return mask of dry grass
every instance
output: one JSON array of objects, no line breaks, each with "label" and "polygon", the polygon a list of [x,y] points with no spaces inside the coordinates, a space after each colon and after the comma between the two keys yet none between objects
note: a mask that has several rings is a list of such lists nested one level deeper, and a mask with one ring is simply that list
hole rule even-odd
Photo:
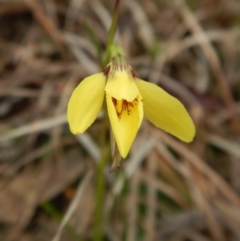
[{"label": "dry grass", "polygon": [[[197,134],[193,143],[186,145],[144,121],[128,159],[122,162],[122,168],[110,174],[111,161],[104,173],[106,181],[103,228],[104,240],[121,241],[150,240],[179,241],[240,241],[240,74],[240,2],[236,0],[205,0],[201,1],[167,0],[148,1],[144,0],[121,0],[119,29],[116,40],[126,51],[127,56],[137,75],[143,79],[155,82],[180,99],[188,109],[197,127]],[[101,115],[89,131],[83,135],[76,137],[70,133],[65,116],[67,102],[73,89],[86,76],[99,71],[98,52],[86,27],[87,22],[103,50],[106,43],[113,5],[113,1],[81,0],[12,0],[0,1],[0,175],[0,240],[34,241],[51,240],[92,240],[94,216],[96,186],[94,180],[100,150],[98,133],[101,127]]]}]

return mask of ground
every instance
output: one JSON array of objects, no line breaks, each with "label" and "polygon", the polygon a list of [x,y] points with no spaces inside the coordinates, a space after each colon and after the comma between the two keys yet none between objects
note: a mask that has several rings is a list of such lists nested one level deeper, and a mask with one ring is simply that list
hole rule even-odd
[{"label": "ground", "polygon": [[101,145],[102,111],[96,121],[84,134],[77,136],[71,135],[66,117],[67,103],[72,92],[82,79],[102,70],[101,61],[105,48],[115,1],[33,0],[9,0],[0,2],[0,187],[0,241],[25,241],[62,240],[94,240],[195,241],[240,241],[240,104],[240,2],[236,0],[153,0],[121,0],[119,7],[119,26],[115,42],[122,46],[135,73],[140,78],[159,85],[182,102],[194,120],[197,132],[193,142],[189,144],[183,143],[144,120],[128,157],[121,162],[121,168],[110,173],[111,159],[103,165],[99,161],[102,150],[109,147],[109,136],[105,146]]}]

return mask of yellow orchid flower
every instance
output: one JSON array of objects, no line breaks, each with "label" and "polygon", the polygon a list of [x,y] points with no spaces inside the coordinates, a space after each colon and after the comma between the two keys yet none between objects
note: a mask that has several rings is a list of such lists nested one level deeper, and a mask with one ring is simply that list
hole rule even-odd
[{"label": "yellow orchid flower", "polygon": [[84,79],[76,88],[73,92],[68,104],[67,115],[70,129],[73,134],[79,134],[84,132],[95,120],[103,104],[104,98],[106,98],[107,108],[113,134],[119,151],[122,158],[126,157],[135,138],[144,116],[155,125],[185,142],[191,142],[195,134],[195,127],[191,118],[183,105],[175,98],[156,85],[142,80],[136,77],[131,67],[123,56],[119,55],[112,59],[103,72],[92,75]]}]

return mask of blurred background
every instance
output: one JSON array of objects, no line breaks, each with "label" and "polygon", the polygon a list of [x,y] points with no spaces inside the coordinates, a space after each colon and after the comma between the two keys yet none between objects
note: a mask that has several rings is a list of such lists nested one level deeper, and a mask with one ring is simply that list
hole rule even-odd
[{"label": "blurred background", "polygon": [[[120,169],[110,174],[111,159],[103,171],[101,176],[97,175],[100,147],[101,115],[84,135],[74,136],[70,133],[66,118],[66,107],[72,91],[82,79],[91,74],[101,71],[99,57],[106,45],[108,31],[115,1],[81,0],[0,0],[0,208],[0,241],[34,241],[57,240],[152,241],[240,241],[240,72],[240,0],[121,0],[119,12],[119,26],[116,42],[124,48],[130,64],[139,77],[157,84],[179,99],[186,106],[196,125],[197,133],[194,142],[186,144],[163,132],[144,119],[128,159],[122,161]],[[99,191],[99,179],[103,187]],[[97,208],[102,210],[98,216]]]}]

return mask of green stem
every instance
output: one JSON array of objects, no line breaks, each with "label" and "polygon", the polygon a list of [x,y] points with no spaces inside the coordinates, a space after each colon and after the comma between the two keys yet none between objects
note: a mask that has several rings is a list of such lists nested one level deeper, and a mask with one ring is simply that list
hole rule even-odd
[{"label": "green stem", "polygon": [[[106,182],[105,179],[104,171],[107,164],[110,159],[110,151],[109,144],[107,140],[108,130],[108,119],[104,118],[102,125],[101,142],[101,157],[97,166],[96,173],[96,194],[95,203],[96,203],[95,207],[94,224],[94,228],[93,226],[94,232],[93,241],[102,241],[103,239],[104,232],[103,227],[103,218],[104,214],[103,211],[105,195]],[[105,113],[105,117],[107,117],[106,112]]]},{"label": "green stem", "polygon": [[118,9],[120,1],[121,0],[116,0],[114,9],[113,16],[110,28],[108,34],[108,39],[106,48],[106,52],[104,62],[105,65],[107,65],[110,59],[110,48],[114,41],[114,38],[116,33],[118,22],[118,18],[119,14],[118,13]]},{"label": "green stem", "polygon": [[107,138],[109,126],[108,119],[107,120],[106,106],[104,106],[104,117],[102,125],[101,134],[100,147],[101,145],[101,155],[96,171],[96,203],[94,217],[94,230],[93,241],[102,241],[103,239],[104,232],[103,227],[104,220],[104,215],[103,211],[105,195],[106,182],[105,180],[104,171],[110,158],[110,150],[108,140]]},{"label": "green stem", "polygon": [[104,157],[103,155],[97,167],[96,174],[96,204],[95,208],[94,225],[94,233],[93,240],[96,241],[102,241],[103,239],[104,232],[103,225],[104,222],[103,213],[104,215],[103,211],[105,195],[106,181],[105,183],[104,171],[109,159],[109,154],[107,153],[105,153]]},{"label": "green stem", "polygon": [[[106,183],[104,173],[105,168],[107,164],[110,159],[111,154],[110,148],[106,148],[106,146],[110,146],[108,142],[107,136],[109,128],[109,124],[108,122],[106,110],[106,105],[104,111],[104,116],[101,137],[101,155],[100,160],[97,166],[96,173],[96,202],[94,220],[94,226],[93,241],[102,241],[104,236],[103,223],[104,215],[103,211],[105,194]],[[120,0],[116,0],[113,15],[112,21],[108,35],[105,57],[104,55],[104,67],[109,63],[111,56],[111,52],[112,52],[111,48],[113,44],[114,39],[117,28],[118,20],[118,9]]]}]

